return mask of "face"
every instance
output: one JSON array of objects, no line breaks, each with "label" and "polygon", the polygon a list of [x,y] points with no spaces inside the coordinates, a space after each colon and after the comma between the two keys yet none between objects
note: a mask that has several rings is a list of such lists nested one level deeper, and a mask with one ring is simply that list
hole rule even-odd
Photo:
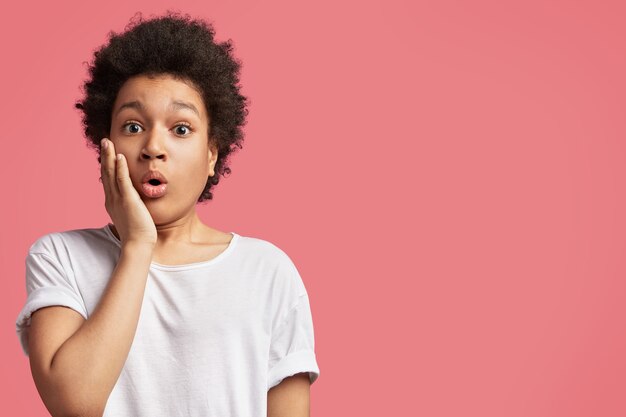
[{"label": "face", "polygon": [[[167,223],[186,216],[192,211],[207,182],[208,176],[215,175],[214,169],[217,158],[217,150],[208,143],[209,120],[202,97],[191,85],[167,75],[152,76],[142,75],[128,79],[118,93],[113,107],[110,134],[109,138],[114,144],[116,152],[124,154],[128,162],[129,173],[134,187],[150,212],[156,224]],[[148,170],[158,170],[164,175],[168,182],[166,194],[159,198],[149,198],[142,193],[142,177]]]}]

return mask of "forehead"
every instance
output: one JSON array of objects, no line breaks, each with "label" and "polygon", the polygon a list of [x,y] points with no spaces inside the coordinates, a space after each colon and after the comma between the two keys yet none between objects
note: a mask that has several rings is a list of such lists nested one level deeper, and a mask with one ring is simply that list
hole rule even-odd
[{"label": "forehead", "polygon": [[199,118],[206,118],[206,111],[203,99],[199,91],[189,82],[166,75],[140,75],[129,78],[122,86],[119,91],[113,106],[113,115],[127,108],[133,108],[145,111],[175,111],[186,108],[191,111],[195,110]]}]

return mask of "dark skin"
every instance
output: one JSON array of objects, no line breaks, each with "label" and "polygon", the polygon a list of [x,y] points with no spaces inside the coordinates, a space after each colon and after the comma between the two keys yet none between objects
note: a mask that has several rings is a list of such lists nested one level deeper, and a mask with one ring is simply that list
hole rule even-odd
[{"label": "dark skin", "polygon": [[300,373],[293,376],[283,379],[283,381],[268,391],[268,398],[267,417],[309,417],[310,413],[310,381],[308,373]]},{"label": "dark skin", "polygon": [[[196,210],[197,199],[203,190],[209,175],[214,175],[218,151],[206,141],[210,121],[201,96],[191,85],[167,75],[148,77],[143,75],[129,79],[121,88],[114,104],[109,142],[110,152],[124,154],[124,160],[120,162],[120,174],[128,177],[122,200],[118,182],[108,180],[105,185],[105,196],[108,202],[107,209],[113,221],[112,231],[121,242],[139,242],[152,247],[152,261],[166,265],[178,265],[210,260],[225,250],[232,239],[232,235],[207,226],[200,219]],[[310,405],[310,381],[307,373],[301,373],[287,378],[267,392],[268,417],[308,417]],[[168,181],[167,195],[154,199],[142,194],[141,178],[148,169],[157,169],[165,175]],[[173,102],[186,104],[172,107]],[[111,167],[112,172],[118,172],[116,167]]]},{"label": "dark skin", "polygon": [[[109,142],[115,153],[124,154],[128,174],[136,193],[130,206],[131,210],[141,211],[143,215],[136,217],[135,222],[125,220],[123,212],[110,213],[114,224],[113,231],[120,240],[146,240],[154,243],[153,261],[167,265],[185,264],[212,259],[228,247],[232,235],[207,226],[200,219],[196,210],[196,203],[209,175],[215,175],[214,169],[217,158],[217,150],[207,142],[209,120],[201,95],[190,85],[167,75],[152,77],[143,75],[129,79],[121,88],[114,104]],[[150,169],[160,170],[168,180],[167,195],[156,199],[145,196],[142,191],[141,178]],[[172,107],[173,102],[186,104]]]}]

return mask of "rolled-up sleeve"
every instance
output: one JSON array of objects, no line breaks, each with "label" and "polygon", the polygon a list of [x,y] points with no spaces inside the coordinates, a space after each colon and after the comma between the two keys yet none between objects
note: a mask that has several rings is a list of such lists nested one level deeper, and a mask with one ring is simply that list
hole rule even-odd
[{"label": "rolled-up sleeve", "polygon": [[31,317],[34,312],[41,308],[55,305],[68,307],[78,312],[87,320],[88,316],[85,304],[75,284],[70,281],[59,262],[50,255],[44,253],[34,252],[30,250],[25,260],[26,272],[26,281],[27,299],[16,320],[16,331],[24,354],[28,356],[28,341]]},{"label": "rolled-up sleeve", "polygon": [[299,296],[296,303],[288,312],[284,320],[273,333],[271,338],[268,383],[268,390],[277,385],[285,378],[303,372],[308,372],[311,385],[318,378],[320,373],[314,349],[314,329],[308,295],[304,293]]}]

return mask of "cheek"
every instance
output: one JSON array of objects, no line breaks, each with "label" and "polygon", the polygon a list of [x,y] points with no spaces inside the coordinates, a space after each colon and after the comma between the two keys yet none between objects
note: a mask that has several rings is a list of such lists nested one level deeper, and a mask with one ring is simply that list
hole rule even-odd
[{"label": "cheek", "polygon": [[208,156],[203,157],[202,150],[194,149],[196,150],[187,150],[170,153],[170,161],[168,168],[170,175],[175,176],[177,181],[186,188],[195,192],[198,188],[203,189],[209,177],[209,165]]},{"label": "cheek", "polygon": [[114,134],[109,137],[109,139],[112,143],[116,153],[123,153],[126,155],[128,151],[127,146],[126,144],[117,137],[118,136]]},{"label": "cheek", "polygon": [[182,152],[176,152],[176,154],[172,154],[172,161],[177,159],[180,161],[187,161],[184,165],[188,167],[186,170],[189,174],[196,174],[199,172],[203,172],[207,171],[209,163],[208,160],[208,150],[204,150],[198,147],[193,147],[195,148],[186,149]]},{"label": "cheek", "polygon": [[194,165],[192,169],[189,173],[190,176],[193,176],[193,182],[202,186],[206,183],[208,176],[208,162],[204,161],[197,161]]},{"label": "cheek", "polygon": [[196,158],[193,162],[188,165],[188,168],[185,172],[189,181],[189,187],[199,192],[204,188],[208,179],[208,161],[199,159]]}]

